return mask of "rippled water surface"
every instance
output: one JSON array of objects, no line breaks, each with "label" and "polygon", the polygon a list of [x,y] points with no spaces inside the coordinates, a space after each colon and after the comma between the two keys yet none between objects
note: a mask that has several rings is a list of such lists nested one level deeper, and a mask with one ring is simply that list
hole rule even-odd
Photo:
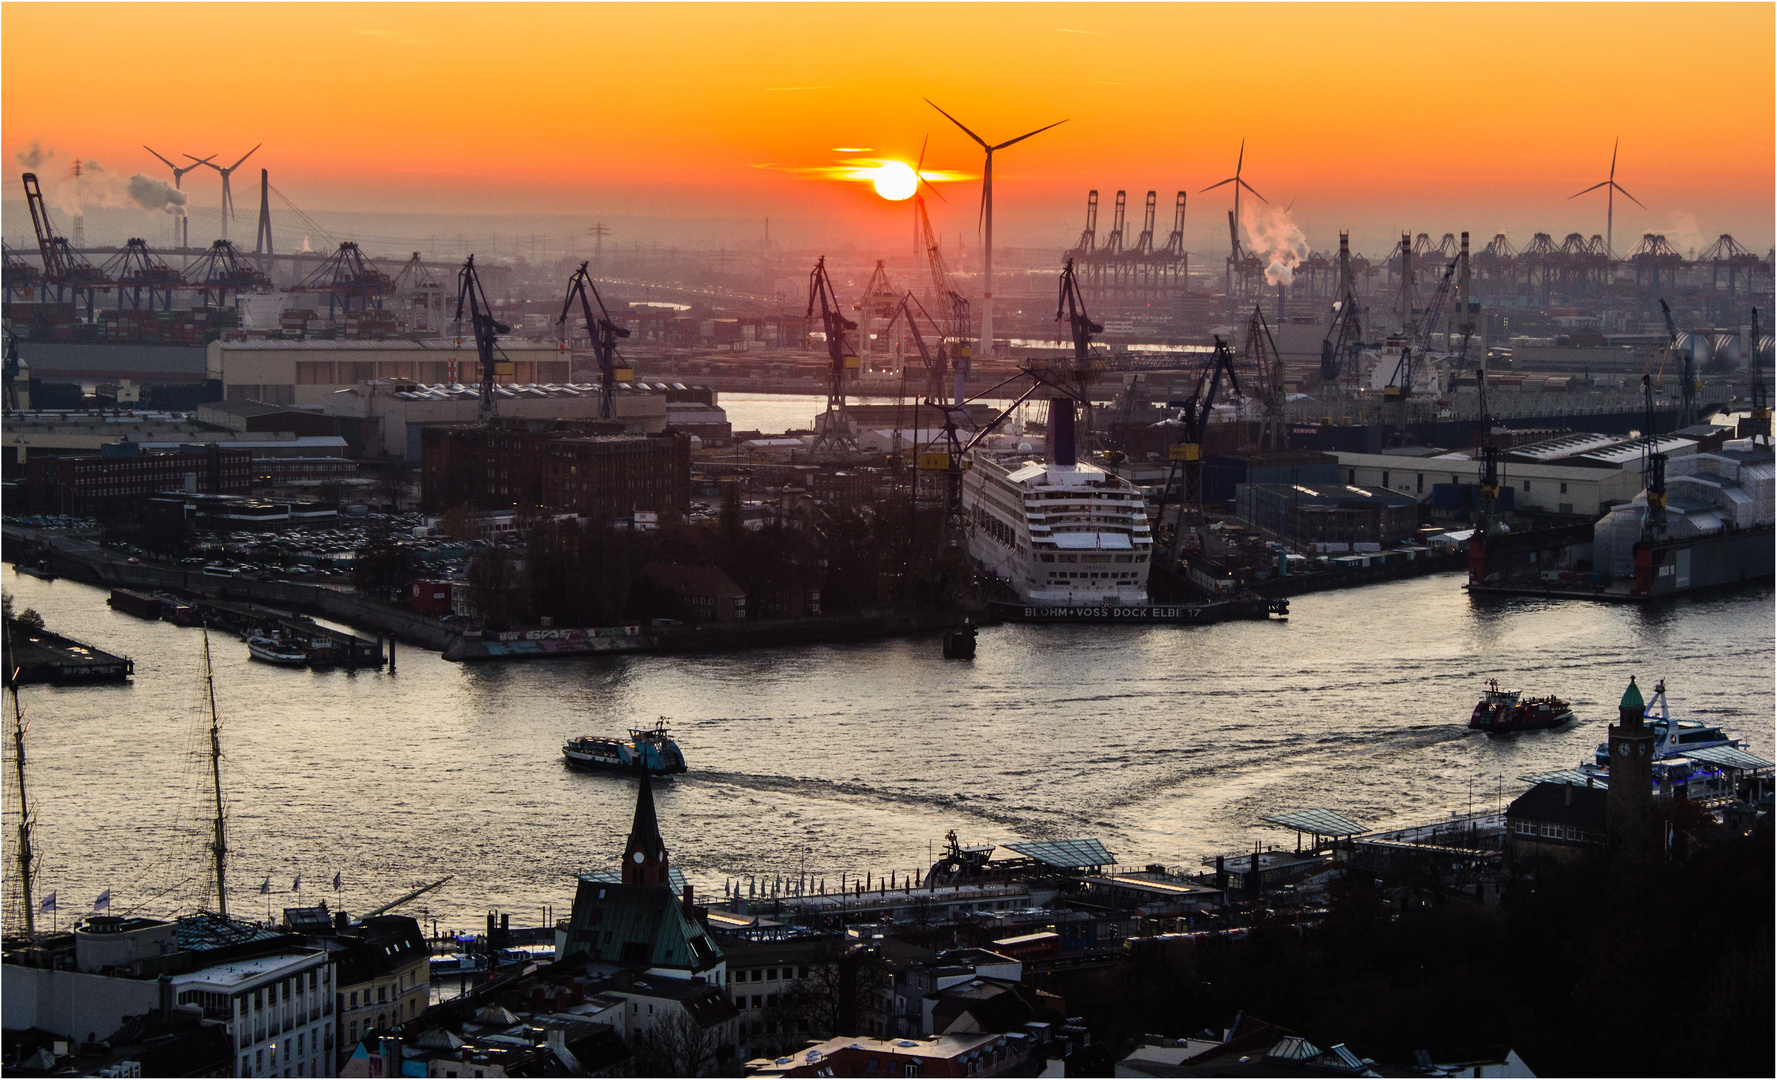
[{"label": "rippled water surface", "polygon": [[[1771,591],[1643,609],[1579,603],[1469,601],[1456,574],[1295,599],[1289,621],[1204,627],[1003,626],[983,630],[974,662],[943,661],[936,637],[716,656],[584,659],[467,667],[403,647],[396,674],[289,671],[251,662],[238,639],[214,636],[232,845],[231,906],[249,912],[325,898],[361,912],[436,876],[455,879],[423,904],[448,925],[470,926],[491,906],[529,922],[545,903],[566,911],[576,871],[616,867],[634,800],[628,781],[566,771],[558,752],[564,737],[669,717],[694,771],[656,788],[673,861],[707,889],[744,874],[909,871],[951,827],[969,841],[1097,835],[1126,863],[1179,862],[1251,846],[1263,815],[1286,808],[1329,807],[1368,824],[1407,823],[1512,797],[1521,775],[1575,765],[1593,750],[1630,674],[1668,681],[1675,712],[1732,726],[1765,758],[1773,752],[1773,604]],[[4,578],[19,607],[36,607],[54,630],[136,659],[133,684],[106,688],[28,688],[30,781],[39,821],[42,885],[76,912],[109,887],[117,910],[165,913],[207,902],[201,632],[111,612],[100,588],[13,575]],[[1491,738],[1464,726],[1485,677],[1572,700],[1580,721],[1562,730]]]}]

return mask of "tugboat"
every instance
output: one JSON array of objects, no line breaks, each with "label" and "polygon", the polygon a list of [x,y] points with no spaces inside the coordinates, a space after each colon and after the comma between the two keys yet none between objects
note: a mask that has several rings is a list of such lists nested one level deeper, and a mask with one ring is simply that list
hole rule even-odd
[{"label": "tugboat", "polygon": [[597,736],[582,736],[568,741],[563,747],[565,762],[571,768],[596,771],[642,771],[655,775],[687,772],[685,759],[677,744],[668,735],[664,718],[652,728],[630,728],[628,740]]},{"label": "tugboat", "polygon": [[960,627],[945,630],[943,634],[943,656],[948,659],[972,659],[976,654],[977,630],[969,619],[966,618]]},{"label": "tugboat", "polygon": [[1471,715],[1469,726],[1474,729],[1490,732],[1507,732],[1551,728],[1572,720],[1574,715],[1568,703],[1552,695],[1539,698],[1523,699],[1520,691],[1502,689],[1496,679],[1489,679],[1483,696]]}]

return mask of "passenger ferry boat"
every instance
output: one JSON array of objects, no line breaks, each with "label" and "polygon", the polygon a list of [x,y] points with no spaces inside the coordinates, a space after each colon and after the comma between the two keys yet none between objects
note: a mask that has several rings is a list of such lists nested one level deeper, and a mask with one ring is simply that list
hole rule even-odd
[{"label": "passenger ferry boat", "polygon": [[1489,679],[1480,701],[1472,712],[1469,724],[1470,728],[1490,732],[1506,732],[1554,727],[1572,720],[1574,715],[1568,703],[1552,695],[1539,698],[1523,699],[1521,691],[1502,689],[1496,679]]},{"label": "passenger ferry boat", "polygon": [[568,741],[563,747],[564,760],[569,767],[586,770],[643,771],[657,775],[687,772],[687,766],[680,748],[668,735],[666,723],[663,719],[652,728],[631,728],[628,740],[596,736],[582,736]]},{"label": "passenger ferry boat", "polygon": [[[1696,750],[1722,746],[1739,748],[1741,740],[1721,728],[1698,721],[1673,720],[1669,714],[1664,681],[1656,682],[1653,699],[1648,702],[1645,715],[1647,724],[1655,731],[1657,738],[1654,754],[1655,761],[1682,756]],[[1595,752],[1596,767],[1607,769],[1610,761],[1609,743],[1599,743]]]},{"label": "passenger ferry boat", "polygon": [[964,509],[971,557],[985,570],[1009,586],[1022,605],[1063,608],[1146,608],[1149,604],[1147,586],[1152,540],[1143,493],[1128,481],[1097,466],[1075,460],[1071,410],[1052,410],[1044,461],[1028,455],[974,451],[964,480]]}]

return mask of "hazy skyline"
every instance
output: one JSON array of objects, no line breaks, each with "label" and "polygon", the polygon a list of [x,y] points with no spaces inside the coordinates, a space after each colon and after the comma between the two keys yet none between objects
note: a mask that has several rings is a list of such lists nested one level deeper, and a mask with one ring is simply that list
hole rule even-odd
[{"label": "hazy skyline", "polygon": [[[265,143],[234,180],[239,211],[229,235],[252,238],[258,168],[305,211],[777,220],[786,233],[907,247],[909,205],[883,200],[866,181],[837,178],[861,159],[915,162],[927,137],[926,167],[952,175],[931,210],[941,233],[974,240],[980,151],[921,100],[927,96],[992,140],[1066,118],[1069,122],[996,158],[996,231],[1005,246],[1070,245],[1082,226],[1087,189],[1101,191],[1101,235],[1117,188],[1130,191],[1133,240],[1145,191],[1159,190],[1163,235],[1176,189],[1190,191],[1187,234],[1192,247],[1225,244],[1228,191],[1198,192],[1229,174],[1245,138],[1247,179],[1324,250],[1347,228],[1361,251],[1383,250],[1398,231],[1504,233],[1521,246],[1533,231],[1604,233],[1604,192],[1568,198],[1605,177],[1619,136],[1617,178],[1643,205],[1617,199],[1614,241],[1620,254],[1651,230],[1686,249],[1728,233],[1760,252],[1773,244],[1773,8],[1769,5],[611,6],[507,5],[68,5],[4,4],[4,150],[9,159],[7,236],[21,233],[16,174],[32,144],[56,154],[39,165],[47,189],[65,185],[74,158],[100,161],[122,205],[129,177],[172,180],[143,144],[171,157],[216,154],[224,164]],[[215,224],[220,181],[207,167],[184,177],[195,242]]]}]

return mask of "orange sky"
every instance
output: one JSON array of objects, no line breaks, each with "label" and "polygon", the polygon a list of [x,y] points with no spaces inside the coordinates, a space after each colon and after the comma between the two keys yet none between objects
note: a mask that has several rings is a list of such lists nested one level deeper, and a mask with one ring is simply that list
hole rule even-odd
[{"label": "orange sky", "polygon": [[[1011,242],[1066,242],[1079,231],[1086,188],[1160,190],[1164,218],[1176,188],[1190,189],[1192,229],[1211,233],[1226,211],[1225,191],[1197,197],[1196,190],[1227,175],[1244,136],[1249,180],[1275,203],[1289,203],[1318,248],[1341,226],[1381,238],[1391,229],[1499,231],[1603,232],[1603,198],[1566,199],[1606,174],[1613,137],[1623,138],[1618,178],[1648,209],[1618,199],[1616,238],[1621,251],[1643,231],[1731,233],[1760,250],[1773,242],[1773,5],[857,5],[9,4],[0,5],[0,143],[9,159],[35,139],[64,158],[96,157],[114,172],[166,173],[141,147],[234,157],[263,140],[255,165],[306,209],[828,218],[865,233],[904,228],[905,215],[860,184],[811,179],[801,170],[840,161],[839,146],[912,159],[929,133],[929,165],[974,173],[980,154],[920,99],[928,96],[995,140],[1065,117],[1070,121],[997,159],[1000,232]],[[974,233],[975,185],[953,183],[941,229]],[[189,176],[195,202],[214,202],[214,173]],[[251,211],[255,173],[241,177],[240,202]]]}]

